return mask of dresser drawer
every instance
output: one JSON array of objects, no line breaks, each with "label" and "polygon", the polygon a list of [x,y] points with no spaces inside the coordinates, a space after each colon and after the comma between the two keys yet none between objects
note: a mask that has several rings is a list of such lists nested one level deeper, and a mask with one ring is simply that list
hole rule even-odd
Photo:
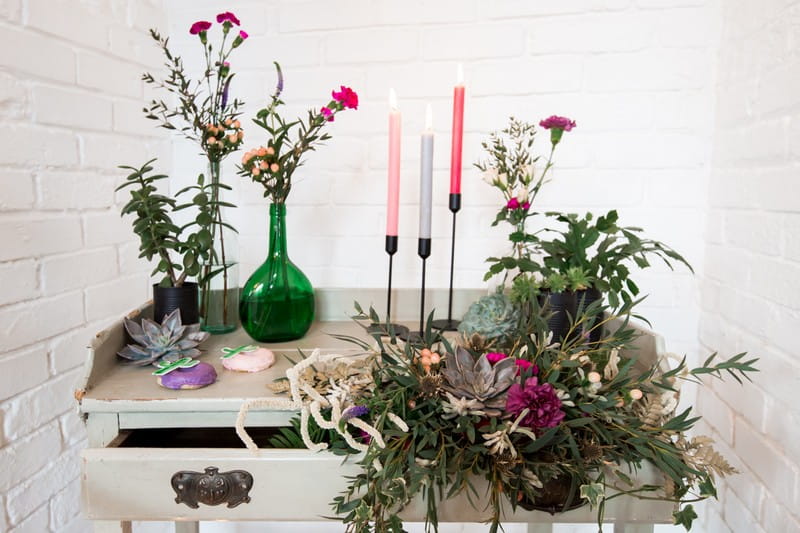
[{"label": "dresser drawer", "polygon": [[[142,444],[141,431],[125,432],[107,448],[90,448],[82,451],[82,497],[84,513],[88,519],[111,520],[240,520],[310,521],[333,515],[330,501],[347,486],[344,476],[356,475],[360,469],[353,458],[345,462],[344,457],[298,449],[262,449],[255,452],[231,444],[232,429],[227,438],[219,439],[226,448],[194,447],[173,447],[186,444],[188,438],[180,436],[180,430],[157,430],[162,434],[172,431],[175,436],[163,447]],[[207,501],[211,499],[213,504],[198,502],[198,491],[203,492]],[[182,501],[176,502],[180,488]],[[194,433],[213,431],[197,429]]]}]

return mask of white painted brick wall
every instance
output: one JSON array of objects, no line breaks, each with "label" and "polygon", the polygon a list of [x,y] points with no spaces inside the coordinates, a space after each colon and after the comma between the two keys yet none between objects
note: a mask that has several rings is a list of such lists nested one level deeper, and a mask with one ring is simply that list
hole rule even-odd
[{"label": "white painted brick wall", "polygon": [[797,332],[800,321],[798,278],[800,267],[798,248],[800,197],[798,193],[798,125],[800,121],[800,62],[797,55],[797,22],[800,18],[800,1],[768,1],[755,3],[733,0],[722,0],[722,33],[718,62],[712,172],[710,181],[705,274],[701,284],[700,340],[704,350],[719,350],[728,354],[745,351],[761,358],[755,384],[743,388],[734,383],[718,384],[700,393],[699,408],[721,448],[731,450],[734,464],[743,473],[730,479],[721,493],[722,506],[703,518],[707,531],[800,531],[800,441],[797,391],[800,384],[800,361],[797,349]]},{"label": "white painted brick wall", "polygon": [[[619,206],[625,224],[639,225],[685,254],[703,276],[701,286],[687,273],[653,269],[636,277],[652,295],[643,311],[667,337],[672,351],[696,352],[698,325],[703,348],[751,349],[771,358],[763,374],[771,379],[750,390],[718,385],[699,402],[724,451],[749,457],[737,463],[746,473],[721,486],[721,505],[706,505],[706,531],[792,531],[800,504],[797,470],[799,416],[791,403],[798,366],[793,347],[798,315],[796,282],[800,253],[798,195],[794,194],[799,139],[797,58],[796,1],[670,0],[576,0],[561,2],[450,0],[343,0],[270,1],[161,0],[11,0],[0,3],[0,116],[8,142],[0,145],[0,268],[4,287],[0,300],[0,505],[0,531],[87,531],[76,513],[75,451],[84,444],[82,427],[71,413],[70,384],[90,334],[148,296],[148,269],[139,259],[129,225],[117,215],[124,197],[112,191],[121,177],[115,166],[158,156],[180,183],[204,169],[193,148],[178,138],[171,144],[137,114],[149,92],[138,79],[142,70],[156,68],[162,60],[144,33],[151,25],[169,31],[175,48],[191,58],[198,45],[186,31],[190,23],[228,8],[239,15],[251,37],[231,59],[239,74],[232,90],[247,101],[246,117],[260,107],[275,83],[270,61],[278,58],[285,67],[288,108],[295,113],[325,101],[332,87],[348,83],[361,94],[360,111],[343,114],[332,126],[333,141],[313,154],[300,172],[289,205],[290,254],[318,287],[385,286],[383,239],[386,168],[386,100],[389,86],[397,89],[404,118],[400,251],[396,259],[396,287],[417,287],[420,265],[416,255],[419,132],[426,102],[433,104],[436,131],[434,245],[427,282],[434,287],[447,286],[449,218],[447,203],[452,85],[457,63],[463,62],[468,86],[464,159],[463,209],[459,216],[457,287],[482,287],[483,258],[501,250],[504,234],[488,227],[498,204],[470,164],[481,158],[480,141],[512,114],[535,122],[552,113],[571,115],[580,124],[559,147],[555,180],[542,196],[542,207],[599,211]],[[267,245],[267,206],[258,188],[233,175],[234,155],[225,168],[239,193],[234,221],[241,230],[242,282],[263,259]],[[246,146],[260,143],[259,131],[246,121]],[[218,525],[216,531],[245,531],[245,526]],[[164,530],[164,524],[149,524],[142,531]]]},{"label": "white painted brick wall", "polygon": [[160,64],[138,19],[143,13],[154,24],[167,26],[160,0],[101,2],[54,0],[10,0],[0,3],[0,113],[4,134],[0,157],[0,407],[0,532],[87,532],[91,526],[79,516],[79,450],[85,446],[85,430],[75,413],[73,393],[89,338],[104,325],[149,297],[147,267],[135,259],[136,244],[129,225],[119,219],[120,197],[113,192],[122,175],[115,165],[144,162],[149,154],[164,155],[169,166],[169,141],[152,129],[143,129],[133,110],[142,107],[141,71]]}]

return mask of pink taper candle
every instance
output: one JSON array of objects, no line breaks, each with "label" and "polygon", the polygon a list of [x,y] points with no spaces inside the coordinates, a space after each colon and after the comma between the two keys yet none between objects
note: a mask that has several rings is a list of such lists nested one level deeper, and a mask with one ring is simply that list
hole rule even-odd
[{"label": "pink taper candle", "polygon": [[393,236],[398,236],[399,185],[400,177],[400,151],[401,129],[401,115],[397,108],[397,101],[395,91],[390,88],[390,95],[389,99],[391,108],[389,116],[389,145],[388,168],[388,185],[387,218],[386,235]]},{"label": "pink taper candle", "polygon": [[458,70],[458,81],[454,89],[453,117],[452,130],[451,159],[451,167],[450,194],[460,194],[462,165],[463,125],[464,102],[465,90],[463,79],[463,69],[459,63]]}]

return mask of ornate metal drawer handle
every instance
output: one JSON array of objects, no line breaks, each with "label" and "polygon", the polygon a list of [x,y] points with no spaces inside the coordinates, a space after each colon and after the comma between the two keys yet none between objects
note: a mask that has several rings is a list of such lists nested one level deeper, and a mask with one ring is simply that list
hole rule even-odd
[{"label": "ornate metal drawer handle", "polygon": [[233,508],[242,503],[250,503],[249,492],[253,485],[253,477],[248,471],[236,470],[220,473],[217,467],[206,467],[205,473],[190,471],[179,471],[172,476],[171,484],[177,495],[175,499],[176,504],[183,503],[192,508],[199,508],[198,502],[211,506],[226,503],[228,508]]}]

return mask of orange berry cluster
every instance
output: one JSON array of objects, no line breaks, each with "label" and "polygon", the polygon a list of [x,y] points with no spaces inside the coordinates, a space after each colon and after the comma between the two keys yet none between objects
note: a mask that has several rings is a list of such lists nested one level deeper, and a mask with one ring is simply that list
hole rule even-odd
[{"label": "orange berry cluster", "polygon": [[234,120],[229,118],[224,121],[223,125],[209,123],[204,126],[203,144],[209,152],[231,152],[236,150],[242,144],[244,133],[239,120]]},{"label": "orange berry cluster", "polygon": [[421,364],[424,371],[429,373],[432,367],[438,367],[444,357],[437,352],[433,352],[427,348],[423,348],[419,354],[414,356],[414,362]]},{"label": "orange berry cluster", "polygon": [[274,148],[261,146],[261,147],[246,152],[242,158],[242,165],[245,170],[249,171],[251,175],[255,177],[259,176],[263,173],[270,172],[274,174],[278,172],[280,168]]}]

